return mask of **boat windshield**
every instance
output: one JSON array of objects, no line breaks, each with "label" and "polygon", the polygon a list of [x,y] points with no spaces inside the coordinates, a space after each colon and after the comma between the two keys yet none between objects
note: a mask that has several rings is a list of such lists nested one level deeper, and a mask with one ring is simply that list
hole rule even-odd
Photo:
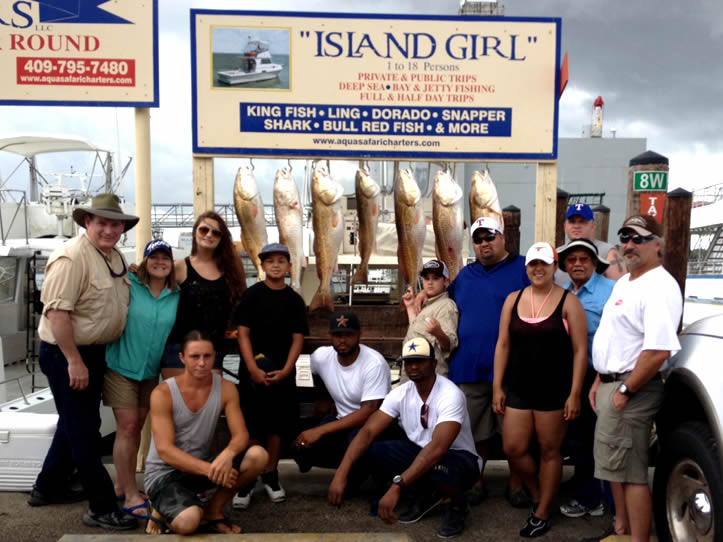
[{"label": "boat windshield", "polygon": [[243,51],[244,55],[245,54],[253,53],[258,54],[269,51],[269,46],[268,42],[263,41],[259,40],[249,40],[249,41]]},{"label": "boat windshield", "polygon": [[0,257],[0,303],[8,303],[14,301],[17,280],[18,266],[18,262],[17,258],[11,257]]}]

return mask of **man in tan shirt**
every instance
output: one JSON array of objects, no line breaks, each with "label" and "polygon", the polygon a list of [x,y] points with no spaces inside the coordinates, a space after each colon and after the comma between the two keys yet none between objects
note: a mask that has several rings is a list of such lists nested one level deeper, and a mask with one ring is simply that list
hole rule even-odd
[{"label": "man in tan shirt", "polygon": [[139,218],[123,214],[117,195],[101,194],[94,197],[90,207],[77,207],[72,218],[87,231],[70,240],[51,254],[46,267],[46,273],[41,296],[44,306],[38,332],[40,337],[39,364],[49,383],[59,416],[57,428],[49,450],[28,501],[32,507],[78,500],[79,494],[68,489],[68,479],[75,468],[90,507],[82,519],[86,525],[114,529],[135,528],[135,519],[119,512],[112,480],[102,463],[100,453],[100,403],[105,365],[105,344],[119,338],[125,325],[129,300],[129,284],[126,261],[115,246],[123,233],[135,226]]}]

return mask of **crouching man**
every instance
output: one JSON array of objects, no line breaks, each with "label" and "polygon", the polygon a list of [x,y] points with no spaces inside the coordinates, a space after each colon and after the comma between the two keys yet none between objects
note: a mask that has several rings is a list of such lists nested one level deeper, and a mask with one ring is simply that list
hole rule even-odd
[{"label": "crouching man", "polygon": [[[371,416],[351,443],[330,485],[328,497],[329,504],[341,505],[351,467],[366,453],[373,475],[393,483],[378,503],[378,514],[386,523],[414,523],[439,505],[445,496],[451,499],[437,536],[444,538],[455,536],[462,532],[469,508],[464,494],[479,478],[483,460],[476,454],[464,394],[448,379],[435,373],[436,363],[433,349],[425,338],[415,338],[404,344],[402,357],[405,369],[410,381],[389,392],[378,411]],[[407,440],[373,441],[398,418]],[[412,499],[410,507],[397,518],[395,510],[402,493],[408,491]]]},{"label": "crouching man", "polygon": [[[152,440],[146,466],[144,486],[154,509],[146,531],[153,534],[169,530],[179,534],[190,534],[201,528],[206,532],[238,533],[242,530],[223,516],[223,508],[239,488],[253,480],[263,471],[268,459],[268,453],[260,446],[248,446],[248,433],[239,404],[239,398],[235,385],[212,372],[215,355],[212,340],[205,332],[191,331],[185,336],[179,356],[184,366],[184,373],[160,384],[151,395]],[[231,438],[229,443],[215,458],[211,456],[210,447],[221,412],[225,414]],[[199,500],[198,494],[218,488],[206,504]]]}]

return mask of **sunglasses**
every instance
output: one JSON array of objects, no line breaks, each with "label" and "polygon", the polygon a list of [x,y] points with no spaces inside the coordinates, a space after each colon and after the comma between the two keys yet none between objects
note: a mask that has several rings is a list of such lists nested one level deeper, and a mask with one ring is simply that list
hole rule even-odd
[{"label": "sunglasses", "polygon": [[473,239],[473,243],[476,244],[480,244],[484,242],[488,242],[488,243],[492,242],[496,239],[497,235],[496,233],[491,233],[487,235],[474,236]]},{"label": "sunglasses", "polygon": [[207,236],[210,232],[214,238],[220,239],[223,235],[221,231],[210,227],[205,225],[200,225],[197,229],[201,236]]},{"label": "sunglasses", "polygon": [[573,264],[580,262],[578,263],[587,263],[591,261],[591,258],[588,256],[570,256],[565,259],[566,263]]},{"label": "sunglasses", "polygon": [[118,278],[122,277],[127,274],[127,268],[124,260],[121,258],[123,268],[120,273],[116,273],[112,268],[108,260],[102,252],[96,246],[96,251],[100,254],[109,271],[112,278]]},{"label": "sunglasses", "polygon": [[653,235],[649,235],[651,236],[644,237],[638,234],[620,234],[619,238],[621,245],[627,243],[631,241],[637,245],[643,244],[653,240],[656,237]]},{"label": "sunglasses", "polygon": [[429,428],[428,427],[429,407],[426,403],[422,405],[420,415],[420,421],[423,428],[425,429]]}]

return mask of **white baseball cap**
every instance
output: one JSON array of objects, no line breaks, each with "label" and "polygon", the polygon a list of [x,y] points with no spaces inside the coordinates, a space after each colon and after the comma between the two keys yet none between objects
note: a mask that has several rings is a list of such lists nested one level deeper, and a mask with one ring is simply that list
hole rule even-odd
[{"label": "white baseball cap", "polygon": [[471,227],[470,231],[470,235],[474,235],[475,231],[479,229],[485,229],[502,234],[503,232],[502,226],[500,224],[495,218],[487,216],[488,217],[481,217],[475,220]]},{"label": "white baseball cap", "polygon": [[525,262],[525,266],[536,260],[540,260],[547,264],[551,264],[557,261],[557,255],[549,243],[543,242],[539,242],[532,245],[527,252]]}]

